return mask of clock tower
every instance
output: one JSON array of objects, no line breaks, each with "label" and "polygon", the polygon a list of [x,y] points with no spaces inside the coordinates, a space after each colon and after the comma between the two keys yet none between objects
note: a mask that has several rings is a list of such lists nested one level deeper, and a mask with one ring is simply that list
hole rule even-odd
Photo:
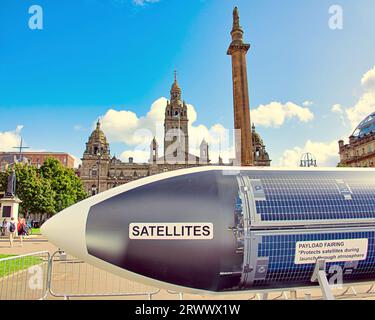
[{"label": "clock tower", "polygon": [[187,105],[182,99],[182,92],[177,81],[177,74],[175,71],[174,81],[170,93],[171,97],[166,106],[164,127],[165,131],[164,136],[164,153],[165,161],[171,161],[180,163],[184,163],[188,161],[189,145],[188,124],[189,122],[187,114]]}]

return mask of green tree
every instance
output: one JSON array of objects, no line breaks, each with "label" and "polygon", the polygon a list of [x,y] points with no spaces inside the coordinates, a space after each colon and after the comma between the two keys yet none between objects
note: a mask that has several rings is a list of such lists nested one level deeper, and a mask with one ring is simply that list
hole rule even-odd
[{"label": "green tree", "polygon": [[0,172],[0,192],[4,192],[6,190],[7,184],[7,180],[8,174],[5,172]]},{"label": "green tree", "polygon": [[[76,175],[73,169],[66,168],[57,160],[52,158],[48,158],[41,167],[40,169],[26,164],[16,164],[14,167],[17,178],[16,192],[18,197],[22,200],[21,209],[25,214],[30,213],[42,213],[50,216],[86,198],[87,194],[84,189],[82,182]],[[11,170],[5,173],[0,173],[0,191],[5,191],[7,188],[7,179]]]},{"label": "green tree", "polygon": [[339,168],[350,167],[346,164],[340,163],[338,163],[337,167]]},{"label": "green tree", "polygon": [[73,169],[66,168],[57,160],[52,158],[48,158],[40,168],[40,173],[42,177],[50,182],[52,190],[55,196],[55,202],[54,206],[57,213],[68,207],[86,198],[87,194],[84,189],[83,185],[80,179],[76,175]]},{"label": "green tree", "polygon": [[37,168],[23,164],[16,164],[15,169],[17,178],[16,191],[18,197],[22,200],[21,209],[24,213],[44,213],[50,215],[56,214],[55,203],[55,193],[52,188],[50,181],[40,176]]}]

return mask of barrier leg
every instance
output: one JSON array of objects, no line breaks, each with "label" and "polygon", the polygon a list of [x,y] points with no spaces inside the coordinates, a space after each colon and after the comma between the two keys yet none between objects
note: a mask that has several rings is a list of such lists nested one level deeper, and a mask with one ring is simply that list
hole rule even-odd
[{"label": "barrier leg", "polygon": [[305,295],[305,300],[312,300],[312,294],[310,292],[306,292]]},{"label": "barrier leg", "polygon": [[311,278],[311,282],[319,282],[320,287],[322,291],[324,299],[327,300],[333,300],[335,299],[330,287],[327,277],[326,270],[326,262],[323,260],[317,260],[313,274]]},{"label": "barrier leg", "polygon": [[258,296],[258,300],[268,300],[268,292],[264,292],[257,295]]},{"label": "barrier leg", "polygon": [[291,290],[290,293],[290,299],[293,300],[297,300],[297,291],[295,290]]}]

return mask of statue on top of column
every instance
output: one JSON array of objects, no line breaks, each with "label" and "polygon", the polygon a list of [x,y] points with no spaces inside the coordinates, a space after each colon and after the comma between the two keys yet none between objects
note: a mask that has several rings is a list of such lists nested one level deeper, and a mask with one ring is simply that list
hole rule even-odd
[{"label": "statue on top of column", "polygon": [[235,7],[234,11],[233,12],[233,27],[238,28],[240,27],[240,20],[239,16],[238,7]]},{"label": "statue on top of column", "polygon": [[16,177],[15,170],[12,170],[12,171],[8,178],[7,191],[5,195],[5,197],[15,197],[16,195]]}]

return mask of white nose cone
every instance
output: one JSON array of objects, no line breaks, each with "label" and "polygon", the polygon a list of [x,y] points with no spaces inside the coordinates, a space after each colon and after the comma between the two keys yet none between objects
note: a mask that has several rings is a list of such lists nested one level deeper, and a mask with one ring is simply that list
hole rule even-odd
[{"label": "white nose cone", "polygon": [[64,210],[53,217],[43,224],[41,228],[42,235],[46,237],[49,241],[59,248],[77,257],[81,257],[87,254],[85,235],[85,227],[88,213],[90,206],[86,200]]}]

